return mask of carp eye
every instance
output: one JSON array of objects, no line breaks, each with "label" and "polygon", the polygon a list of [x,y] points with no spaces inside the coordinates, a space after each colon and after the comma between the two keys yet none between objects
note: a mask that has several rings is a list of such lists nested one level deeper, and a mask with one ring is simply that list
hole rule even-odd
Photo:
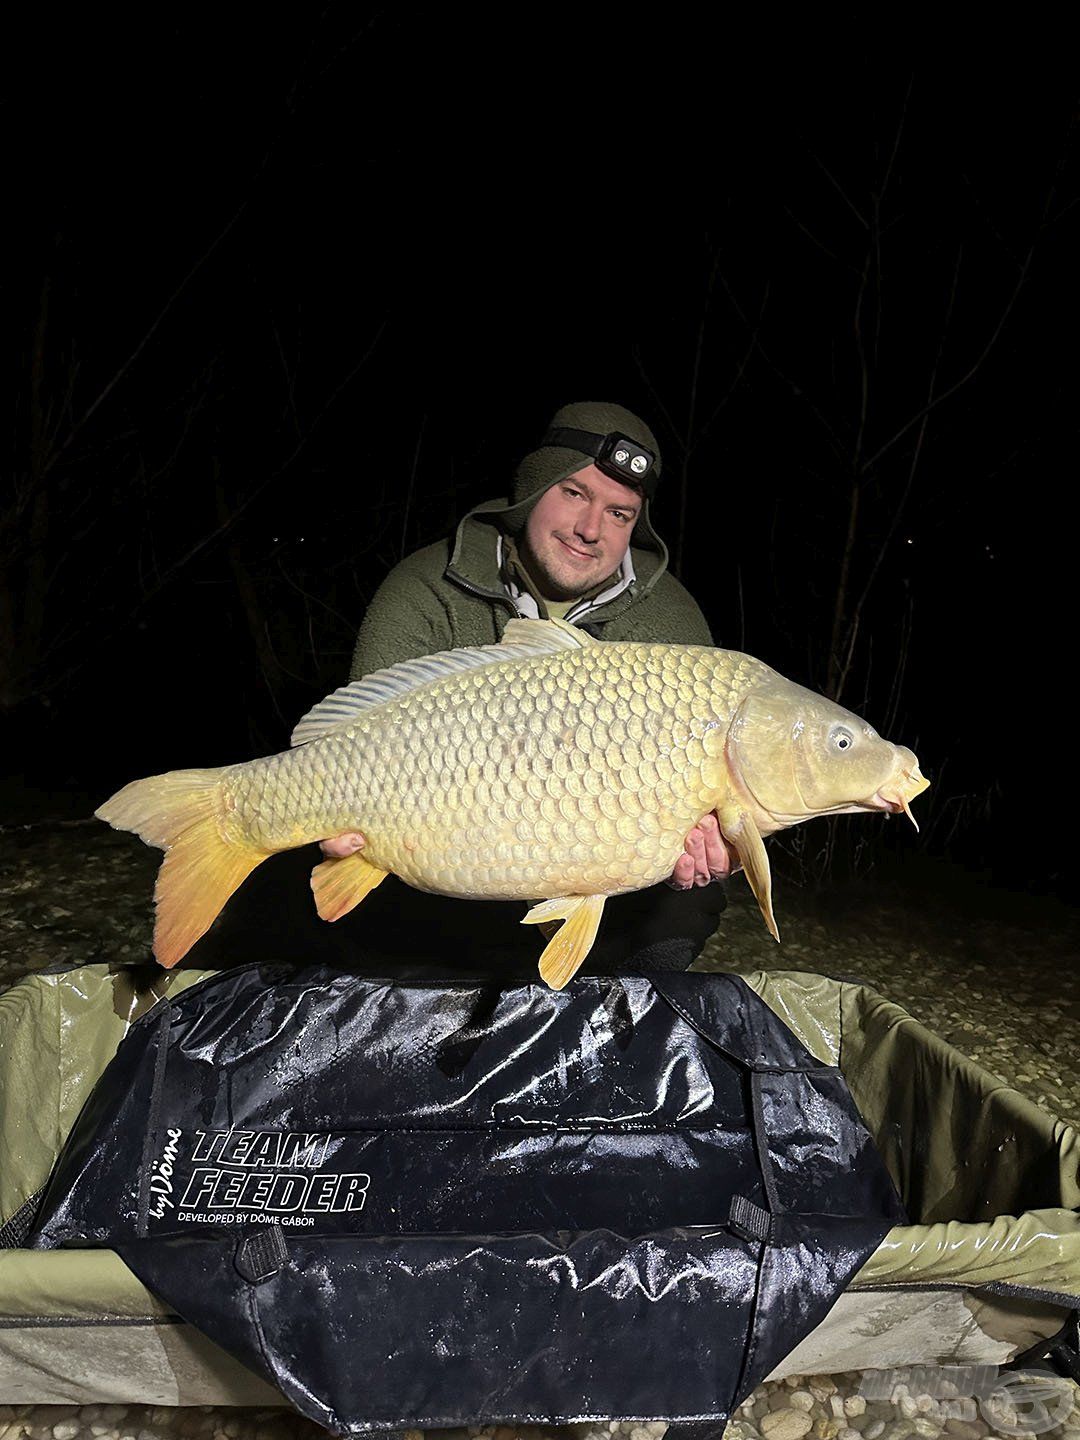
[{"label": "carp eye", "polygon": [[830,735],[830,743],[835,750],[845,751],[853,745],[855,737],[850,730],[842,726],[835,726]]}]

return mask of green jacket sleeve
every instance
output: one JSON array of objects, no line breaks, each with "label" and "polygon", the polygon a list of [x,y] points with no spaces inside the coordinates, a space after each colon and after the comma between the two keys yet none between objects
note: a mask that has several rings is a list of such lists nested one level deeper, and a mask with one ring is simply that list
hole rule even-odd
[{"label": "green jacket sleeve", "polygon": [[406,561],[394,568],[379,587],[366,610],[355,645],[349,676],[350,681],[413,658],[451,648],[453,644],[452,630],[445,605],[415,566]]},{"label": "green jacket sleeve", "polygon": [[697,603],[681,583],[669,574],[663,574],[650,592],[633,605],[610,629],[602,638],[635,640],[679,644],[713,646],[715,642],[711,635],[708,623]]},{"label": "green jacket sleeve", "polygon": [[675,581],[686,603],[679,617],[680,630],[679,641],[686,644],[712,646],[716,644],[713,638],[707,621],[702,611],[690,594]]}]

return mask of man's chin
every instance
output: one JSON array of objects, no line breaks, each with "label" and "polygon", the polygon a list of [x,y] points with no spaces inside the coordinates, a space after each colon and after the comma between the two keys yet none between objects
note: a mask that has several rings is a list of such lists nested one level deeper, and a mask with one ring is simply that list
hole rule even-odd
[{"label": "man's chin", "polygon": [[592,556],[589,564],[577,565],[567,556],[554,551],[542,558],[525,553],[522,557],[524,563],[537,587],[545,597],[558,603],[572,602],[595,587],[604,577],[601,572],[603,567],[597,564]]},{"label": "man's chin", "polygon": [[597,583],[590,577],[573,577],[568,580],[566,576],[555,575],[549,572],[542,578],[541,591],[546,598],[559,603],[571,602],[579,598]]}]

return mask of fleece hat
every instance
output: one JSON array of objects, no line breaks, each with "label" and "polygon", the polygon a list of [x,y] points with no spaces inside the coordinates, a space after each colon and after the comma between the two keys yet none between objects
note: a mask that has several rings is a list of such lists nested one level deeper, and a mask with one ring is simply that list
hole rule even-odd
[{"label": "fleece hat", "polygon": [[651,453],[655,459],[639,482],[646,499],[654,495],[661,468],[661,460],[658,444],[652,431],[640,418],[621,406],[596,402],[580,402],[561,407],[552,419],[545,436],[554,432],[564,432],[554,436],[555,443],[544,443],[524,457],[515,471],[511,500],[512,506],[537,497],[553,485],[596,461],[596,454],[582,447],[582,441],[565,432],[583,432],[587,435],[605,436],[614,433],[624,436]]},{"label": "fleece hat", "polygon": [[666,548],[653,529],[649,512],[649,499],[655,490],[661,467],[659,447],[651,429],[633,413],[618,405],[595,402],[581,402],[561,407],[552,419],[539,446],[527,454],[516,468],[509,503],[497,512],[499,528],[514,536],[520,534],[537,500],[551,487],[596,461],[596,455],[576,446],[565,434],[554,437],[559,443],[543,443],[553,431],[583,431],[590,435],[605,436],[616,433],[626,437],[656,457],[640,484],[644,499],[634,531],[633,545],[657,552],[666,560]]}]

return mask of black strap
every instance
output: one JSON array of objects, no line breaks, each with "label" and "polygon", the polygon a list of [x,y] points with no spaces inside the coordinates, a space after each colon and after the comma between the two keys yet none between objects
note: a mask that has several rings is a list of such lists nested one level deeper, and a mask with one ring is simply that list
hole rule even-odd
[{"label": "black strap", "polygon": [[1061,1338],[1051,1344],[1046,1353],[1046,1359],[1060,1376],[1067,1378],[1080,1386],[1080,1347],[1077,1340],[1077,1319],[1075,1311],[1072,1320],[1072,1339]]},{"label": "black strap", "polygon": [[1001,1367],[1003,1371],[1022,1371],[1041,1361],[1058,1375],[1080,1384],[1080,1311],[1073,1309],[1057,1333],[1040,1340],[1015,1356],[1011,1362]]},{"label": "black strap", "polygon": [[22,1248],[31,1230],[38,1210],[44,1197],[46,1187],[43,1187],[30,1197],[0,1228],[0,1248]]},{"label": "black strap", "polygon": [[235,1267],[243,1278],[253,1284],[258,1284],[275,1276],[288,1260],[288,1250],[281,1227],[277,1224],[268,1224],[242,1237],[238,1244],[234,1261]]},{"label": "black strap", "polygon": [[715,1420],[684,1422],[676,1422],[669,1425],[664,1436],[664,1440],[722,1440],[726,1427],[727,1417],[719,1414]]},{"label": "black strap", "polygon": [[541,443],[543,447],[550,446],[569,448],[595,457],[599,455],[607,436],[569,427],[553,427],[547,431]]},{"label": "black strap", "polygon": [[736,1195],[731,1198],[727,1228],[748,1241],[771,1243],[773,1236],[773,1220],[768,1211],[741,1195]]}]

